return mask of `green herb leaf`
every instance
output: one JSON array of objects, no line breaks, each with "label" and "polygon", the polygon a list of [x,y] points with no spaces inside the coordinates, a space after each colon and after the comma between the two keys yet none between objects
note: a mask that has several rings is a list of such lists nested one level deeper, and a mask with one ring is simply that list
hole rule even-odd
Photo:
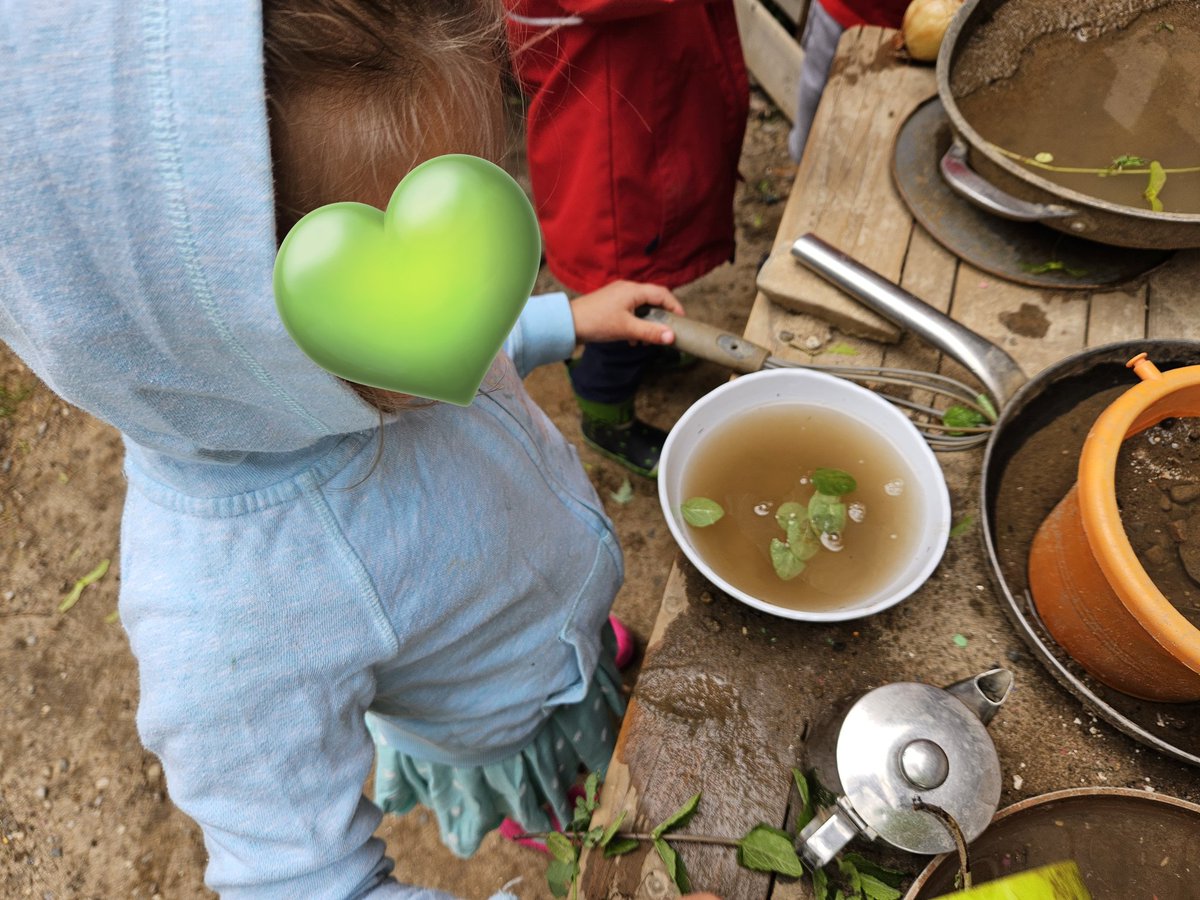
[{"label": "green herb leaf", "polygon": [[861,875],[868,876],[894,888],[898,888],[908,875],[902,871],[887,868],[869,860],[856,852],[846,853],[844,859],[853,864]]},{"label": "green herb leaf", "polygon": [[713,524],[721,519],[725,513],[724,509],[715,501],[702,497],[695,497],[687,500],[681,506],[681,512],[685,521],[694,527],[706,527]]},{"label": "green herb leaf", "polygon": [[1049,152],[1043,151],[1035,154],[1033,158],[1038,162],[1046,164],[1053,162],[1054,158],[1053,154]]},{"label": "green herb leaf", "polygon": [[64,613],[71,609],[80,598],[84,589],[104,576],[108,570],[111,561],[107,558],[102,560],[93,570],[76,581],[72,589],[63,599],[58,607],[58,612]]},{"label": "green herb leaf", "polygon": [[694,814],[698,806],[701,794],[699,792],[694,795],[651,832],[652,838],[656,840],[668,831],[686,824]]},{"label": "green herb leaf", "polygon": [[611,499],[620,504],[625,505],[631,502],[634,498],[635,494],[630,479],[626,477],[616,492],[610,492]]},{"label": "green herb leaf", "polygon": [[690,880],[682,860],[673,849],[662,838],[654,839],[654,845],[660,857],[663,861],[670,876],[682,894],[691,893],[691,887]]},{"label": "green herb leaf", "polygon": [[1166,181],[1166,173],[1159,161],[1151,161],[1149,165],[1150,171],[1148,183],[1143,195],[1148,200],[1153,211],[1162,213],[1163,207],[1159,194]]},{"label": "green herb leaf", "polygon": [[968,638],[961,634],[955,634],[952,639],[955,645],[960,648],[964,648],[968,646],[969,642]]},{"label": "green herb leaf", "polygon": [[802,523],[797,522],[789,529],[787,545],[792,552],[800,561],[806,562],[818,553],[821,547],[819,535],[813,529],[809,523],[806,521]]},{"label": "green herb leaf", "polygon": [[789,581],[801,574],[806,567],[806,563],[794,554],[787,543],[776,538],[771,540],[770,549],[770,554],[773,566],[778,577],[785,581]]},{"label": "green herb leaf", "polygon": [[845,527],[846,519],[846,505],[840,501],[837,496],[828,495],[818,491],[810,500],[808,509],[810,522],[814,531],[820,534],[840,534]]},{"label": "green herb leaf", "polygon": [[584,846],[590,848],[598,846],[603,834],[604,829],[598,826],[586,832],[583,839]]},{"label": "green herb leaf", "polygon": [[998,413],[990,398],[985,394],[977,394],[975,399],[977,404],[983,409],[991,422],[995,422],[998,418]]},{"label": "green herb leaf", "polygon": [[550,863],[547,869],[547,880],[550,891],[556,897],[561,898],[566,896],[578,872],[578,864],[573,860],[569,863],[555,858]]},{"label": "green herb leaf", "polygon": [[830,887],[827,875],[823,868],[816,868],[812,873],[814,893],[815,900],[830,900]]},{"label": "green herb leaf", "polygon": [[785,832],[771,827],[765,824],[758,824],[744,837],[738,843],[738,864],[753,870],[776,873],[799,878],[804,872],[789,835]]},{"label": "green herb leaf", "polygon": [[598,772],[593,771],[588,774],[585,780],[584,788],[586,803],[590,811],[594,811],[597,805],[597,797],[600,777]]},{"label": "green herb leaf", "polygon": [[953,525],[949,530],[949,538],[956,538],[966,533],[973,525],[975,520],[973,516],[968,515],[963,518]]},{"label": "green herb leaf", "polygon": [[1133,155],[1121,155],[1113,159],[1109,167],[1110,170],[1117,171],[1132,168],[1141,168],[1147,166],[1147,160],[1139,156]]},{"label": "green herb leaf", "polygon": [[826,468],[818,468],[813,472],[812,481],[817,491],[823,494],[838,497],[855,491],[857,487],[855,479],[848,473],[840,469]]},{"label": "green herb leaf", "polygon": [[579,852],[566,836],[559,832],[552,832],[547,835],[546,842],[547,848],[555,860],[573,863],[577,858]]},{"label": "green herb leaf", "polygon": [[[956,429],[980,427],[988,423],[983,412],[961,404],[956,404],[946,408],[942,414],[942,421],[948,427]],[[951,431],[950,434],[962,434],[962,431]]]},{"label": "green herb leaf", "polygon": [[622,810],[609,826],[605,829],[600,839],[600,845],[606,847],[608,846],[619,829],[626,816],[628,810]]},{"label": "green herb leaf", "polygon": [[636,839],[623,837],[612,841],[604,846],[604,857],[609,858],[625,854],[638,848],[640,842]]},{"label": "green herb leaf", "polygon": [[897,900],[902,896],[900,891],[865,873],[860,873],[861,892],[867,900]]},{"label": "green herb leaf", "polygon": [[854,863],[847,859],[843,858],[838,860],[838,870],[845,880],[847,886],[850,891],[849,897],[861,897],[862,893],[862,888],[861,877]]},{"label": "green herb leaf", "polygon": [[788,501],[781,504],[776,513],[776,521],[784,531],[788,531],[790,526],[798,522],[807,523],[807,506],[795,501]]},{"label": "green herb leaf", "polygon": [[814,808],[811,798],[807,779],[799,769],[792,768],[793,777],[800,799],[800,807],[795,817],[795,828],[798,834],[814,817]]},{"label": "green herb leaf", "polygon": [[843,342],[840,342],[825,349],[824,352],[832,355],[851,356],[855,356],[859,353],[855,348]]}]

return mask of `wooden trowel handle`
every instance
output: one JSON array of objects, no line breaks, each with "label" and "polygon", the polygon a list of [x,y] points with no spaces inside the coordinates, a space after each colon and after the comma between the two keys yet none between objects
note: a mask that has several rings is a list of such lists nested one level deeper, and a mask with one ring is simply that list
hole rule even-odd
[{"label": "wooden trowel handle", "polygon": [[678,350],[731,369],[741,374],[756,372],[763,368],[769,355],[769,351],[738,336],[696,320],[678,316],[659,307],[642,306],[637,311],[637,316],[669,326],[675,333],[674,345]]}]

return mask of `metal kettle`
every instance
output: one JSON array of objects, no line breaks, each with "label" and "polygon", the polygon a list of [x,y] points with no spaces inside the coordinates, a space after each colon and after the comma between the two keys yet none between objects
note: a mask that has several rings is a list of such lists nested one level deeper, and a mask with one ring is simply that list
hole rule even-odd
[{"label": "metal kettle", "polygon": [[943,811],[955,820],[966,842],[976,839],[990,823],[1001,797],[1000,761],[986,727],[1012,690],[1013,674],[997,667],[943,688],[912,682],[887,684],[843,703],[815,728],[806,742],[805,767],[816,812],[797,837],[797,849],[809,867],[824,867],[852,838],[861,835],[913,853],[932,855],[955,850],[956,843],[946,822],[925,806]]}]

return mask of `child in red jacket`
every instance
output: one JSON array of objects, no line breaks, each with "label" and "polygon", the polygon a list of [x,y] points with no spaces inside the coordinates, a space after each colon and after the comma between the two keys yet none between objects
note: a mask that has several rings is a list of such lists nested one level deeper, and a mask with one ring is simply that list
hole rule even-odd
[{"label": "child in red jacket", "polygon": [[843,32],[848,28],[860,25],[870,25],[898,29],[910,0],[814,0],[810,6],[801,42],[804,53],[799,82],[797,115],[788,139],[789,153],[796,162],[800,161],[820,98],[823,92],[838,42]]},{"label": "child in red jacket", "polygon": [[[734,250],[733,195],[748,106],[748,84],[731,0],[510,0],[508,28],[514,70],[528,96],[527,149],[535,205],[543,232],[546,260],[555,277],[569,288],[583,294],[622,278],[674,287],[686,284],[732,258]],[[634,397],[643,369],[659,349],[620,342],[589,345],[569,372],[581,408],[583,437],[594,448],[643,475],[654,477],[665,433],[634,417]]]}]

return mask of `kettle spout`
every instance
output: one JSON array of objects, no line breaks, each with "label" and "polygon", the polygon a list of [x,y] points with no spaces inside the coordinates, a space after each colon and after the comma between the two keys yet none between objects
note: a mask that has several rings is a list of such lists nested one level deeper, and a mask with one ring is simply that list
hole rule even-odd
[{"label": "kettle spout", "polygon": [[1010,694],[1014,681],[1013,672],[1003,668],[994,668],[948,686],[944,689],[955,696],[969,708],[986,727]]}]

